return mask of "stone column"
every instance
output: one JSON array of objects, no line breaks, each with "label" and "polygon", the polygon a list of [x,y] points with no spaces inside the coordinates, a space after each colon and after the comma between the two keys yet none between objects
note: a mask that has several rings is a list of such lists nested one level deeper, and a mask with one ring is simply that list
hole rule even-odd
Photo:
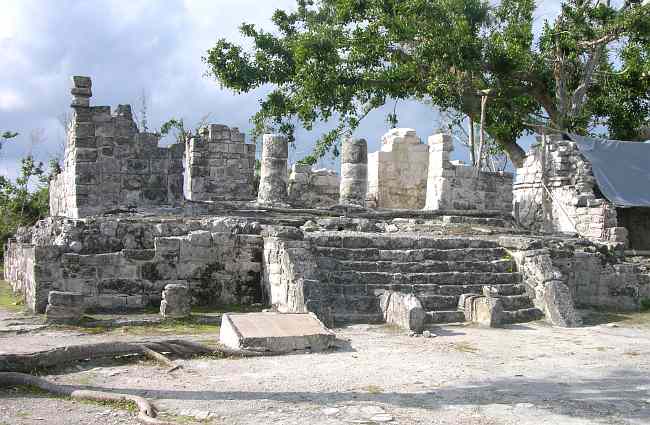
[{"label": "stone column", "polygon": [[340,204],[351,204],[365,207],[365,203],[368,184],[368,164],[367,143],[365,139],[347,139],[342,143],[341,162],[340,199]]},{"label": "stone column", "polygon": [[260,182],[258,192],[258,203],[265,204],[286,204],[287,200],[288,171],[287,169],[288,147],[287,138],[279,134],[265,134],[263,137],[263,143]]},{"label": "stone column", "polygon": [[451,207],[449,199],[445,198],[451,195],[448,190],[445,171],[453,168],[449,161],[451,153],[453,150],[453,142],[451,136],[446,134],[436,134],[428,137],[429,153],[429,159],[427,179],[427,189],[425,210],[437,210]]}]

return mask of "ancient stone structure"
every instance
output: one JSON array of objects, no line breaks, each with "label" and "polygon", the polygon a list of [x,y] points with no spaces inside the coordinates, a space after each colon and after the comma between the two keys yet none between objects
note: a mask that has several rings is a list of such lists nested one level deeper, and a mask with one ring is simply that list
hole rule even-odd
[{"label": "ancient stone structure", "polygon": [[383,136],[381,150],[368,155],[368,204],[381,208],[404,209],[422,209],[425,205],[427,189],[427,175],[429,164],[428,145],[422,144],[414,129],[397,128],[390,131]]},{"label": "ancient stone structure", "polygon": [[188,287],[184,284],[167,284],[162,293],[162,299],[160,305],[160,314],[165,318],[183,318],[189,316],[191,312],[191,301]]},{"label": "ancient stone structure", "polygon": [[347,139],[342,143],[341,160],[340,203],[361,206],[365,206],[368,184],[368,165],[367,142],[363,139]]},{"label": "ancient stone structure", "polygon": [[287,168],[288,144],[285,136],[277,134],[265,134],[263,137],[263,144],[261,166],[260,183],[258,193],[258,202],[261,204],[277,204],[282,205],[287,203],[287,196],[288,172]]},{"label": "ancient stone structure", "polygon": [[288,191],[288,200],[291,205],[295,207],[314,208],[326,208],[336,204],[338,202],[340,181],[338,174],[332,170],[326,169],[319,169],[313,170],[310,165],[294,164],[289,178]]},{"label": "ancient stone structure", "polygon": [[260,279],[262,246],[259,224],[249,221],[215,217],[207,218],[118,218],[107,216],[84,220],[52,218],[41,221],[22,242],[12,241],[7,247],[5,262],[6,278],[25,296],[27,305],[36,312],[44,312],[48,294],[52,290],[83,293],[87,308],[98,310],[121,310],[142,308],[160,303],[162,290],[169,284],[178,283],[188,286],[193,305],[248,304],[261,301]]},{"label": "ancient stone structure", "polygon": [[[554,135],[538,139],[538,144],[532,147],[524,162],[524,166],[518,169],[513,191],[514,197],[516,219],[526,227],[552,232],[577,233],[591,240],[627,244],[628,230],[618,224],[617,209],[598,192],[590,163],[580,154],[576,143]],[[648,234],[650,226],[642,226],[638,230],[639,235]],[[645,242],[641,242],[637,249],[647,249],[650,245],[643,248]],[[646,219],[640,222],[650,223],[650,213]],[[622,216],[628,213],[621,211]]]},{"label": "ancient stone structure", "polygon": [[200,130],[199,135],[190,139],[185,152],[186,169],[184,190],[186,198],[193,201],[218,201],[249,200],[253,199],[254,188],[255,144],[245,144],[245,135],[236,128],[230,128],[224,125],[212,124]]},{"label": "ancient stone structure", "polygon": [[[593,241],[564,234],[522,234],[509,215],[512,175],[482,172],[450,161],[451,139],[442,135],[430,136],[428,146],[421,144],[412,130],[389,131],[368,177],[368,157],[365,139],[343,142],[340,186],[335,173],[295,165],[288,183],[286,137],[275,135],[264,136],[258,203],[251,199],[254,150],[236,129],[215,125],[208,126],[186,146],[157,147],[158,135],[137,131],[128,106],[120,106],[113,115],[108,107],[90,107],[91,81],[84,77],[74,77],[73,114],[63,172],[50,183],[52,216],[16,233],[5,249],[4,276],[24,298],[28,309],[65,320],[78,318],[83,310],[133,310],[155,305],[167,317],[187,314],[190,305],[267,304],[284,313],[314,313],[324,323],[391,323],[417,332],[434,323],[469,321],[495,326],[544,318],[556,326],[579,326],[577,306],[635,310],[650,297],[650,273],[647,266],[624,257],[621,242],[626,233],[620,223],[640,226],[642,234],[629,242],[643,246],[647,240],[644,211],[618,211],[598,195],[588,166],[570,142],[559,141],[531,154],[514,187],[520,222],[529,216],[548,224],[547,231],[570,230],[570,223]],[[550,171],[541,178],[535,170],[540,162]],[[540,194],[545,185],[553,195],[553,203]],[[391,210],[372,211],[383,203]]]},{"label": "ancient stone structure", "polygon": [[512,188],[513,174],[502,172],[493,172],[479,171],[474,167],[450,161],[450,155],[453,150],[453,144],[450,135],[438,134],[429,137],[429,157],[428,176],[426,188],[426,210],[462,210],[495,211],[510,212],[512,207]]},{"label": "ancient stone structure", "polygon": [[183,169],[182,160],[184,147],[178,143],[167,147],[158,147],[159,135],[140,131],[133,120],[130,105],[120,105],[113,115],[109,106],[89,106],[91,91],[91,80],[87,77],[73,77],[72,104],[73,112],[69,130],[62,173],[55,177],[50,186],[50,212],[52,216],[61,216],[74,218],[85,217],[106,212],[137,207],[168,205],[177,205],[183,202]]}]

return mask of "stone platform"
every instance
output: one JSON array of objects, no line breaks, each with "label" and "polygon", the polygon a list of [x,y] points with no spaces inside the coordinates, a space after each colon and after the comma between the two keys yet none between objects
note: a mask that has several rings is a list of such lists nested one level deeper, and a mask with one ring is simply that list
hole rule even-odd
[{"label": "stone platform", "polygon": [[232,348],[259,351],[266,351],[282,353],[300,350],[323,351],[331,347],[335,339],[335,334],[324,326],[322,322],[314,315],[309,313],[300,313],[288,314],[269,312],[267,313],[254,313],[238,314],[228,313],[223,316],[220,334],[220,341],[225,345]]}]

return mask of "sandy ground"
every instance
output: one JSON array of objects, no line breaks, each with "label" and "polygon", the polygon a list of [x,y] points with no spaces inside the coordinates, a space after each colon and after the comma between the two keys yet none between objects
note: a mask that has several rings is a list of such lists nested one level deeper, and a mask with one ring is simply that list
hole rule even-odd
[{"label": "sandy ground", "polygon": [[[167,375],[164,368],[150,362],[141,362],[127,365],[83,363],[49,376],[52,381],[92,386],[98,389],[139,394],[153,399],[162,412],[179,423],[236,424],[344,424],[356,423],[425,424],[650,424],[650,326],[641,324],[602,325],[572,329],[553,328],[537,322],[500,329],[485,329],[469,326],[442,326],[433,328],[436,338],[411,337],[384,326],[357,325],[336,330],[341,345],[337,350],[325,353],[243,359],[222,359],[202,358],[178,361],[184,368]],[[4,389],[0,394],[0,424],[135,424],[132,414],[97,405],[48,398]],[[105,340],[107,336],[38,329],[24,334],[0,333],[0,351],[20,351],[66,344]]]}]

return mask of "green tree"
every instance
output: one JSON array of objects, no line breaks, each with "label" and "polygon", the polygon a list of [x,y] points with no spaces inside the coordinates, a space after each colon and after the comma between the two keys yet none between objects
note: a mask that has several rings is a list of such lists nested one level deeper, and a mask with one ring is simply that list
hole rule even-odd
[{"label": "green tree", "polygon": [[[277,30],[268,33],[248,23],[241,26],[241,33],[252,42],[252,51],[222,38],[204,56],[210,74],[222,85],[239,93],[269,85],[273,87],[252,119],[255,136],[270,129],[286,133],[292,142],[296,124],[310,130],[316,122],[338,119],[338,127],[319,138],[311,162],[331,149],[343,136],[352,132],[369,112],[395,99],[416,99],[445,110],[453,110],[471,118],[474,123],[483,122],[486,134],[506,151],[516,166],[521,164],[525,151],[516,143],[520,136],[546,127],[586,134],[604,130],[607,136],[615,138],[644,139],[650,132],[650,4],[628,1],[616,8],[607,0],[566,0],[557,18],[546,22],[540,34],[534,35],[533,22],[536,8],[534,0],[502,0],[496,6],[485,0],[298,0],[295,12],[277,10],[272,18]],[[486,104],[484,120],[481,120],[482,103]]]},{"label": "green tree", "polygon": [[43,163],[35,161],[31,155],[21,159],[21,167],[19,176],[13,181],[4,176],[0,176],[0,244],[2,244],[2,255],[4,255],[4,245],[8,238],[12,236],[20,226],[31,226],[37,221],[49,215],[49,190],[48,185],[49,177],[45,172]]}]

